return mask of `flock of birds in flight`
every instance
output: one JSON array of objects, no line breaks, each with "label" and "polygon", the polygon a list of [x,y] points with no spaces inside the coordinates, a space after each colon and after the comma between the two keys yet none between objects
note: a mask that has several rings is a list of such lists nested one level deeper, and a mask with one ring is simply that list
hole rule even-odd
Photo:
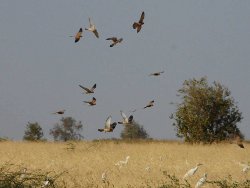
[{"label": "flock of birds in flight", "polygon": [[[103,128],[98,129],[98,131],[103,132],[113,132],[117,124],[116,122],[112,122],[112,118],[110,115],[106,120],[105,124]],[[141,30],[144,23],[145,14],[144,11],[143,11],[138,22],[134,22],[132,26],[137,32],[138,34]],[[122,121],[117,123],[120,124],[125,125],[132,124],[133,120],[133,115],[130,115],[128,119],[127,117],[123,111],[120,111],[122,117]],[[84,30],[89,31],[94,34],[96,38],[99,38],[99,34],[96,27],[92,21],[91,22],[91,18],[89,18],[89,27]],[[82,89],[83,89],[85,95],[86,94],[93,94],[95,91],[97,85],[95,83],[91,88],[85,87],[81,85],[78,86]],[[111,41],[110,47],[113,47],[123,41],[123,38],[112,37],[108,37],[110,38],[105,39]],[[74,37],[75,41],[75,43],[79,42],[80,40],[83,36],[83,30],[81,27],[78,32],[73,36],[69,37]],[[90,106],[95,106],[97,103],[97,99],[94,97],[92,97],[92,100],[86,101],[82,101],[85,103],[89,105]],[[144,109],[149,108],[154,106],[154,100],[152,100],[148,102],[149,103],[142,108]],[[160,72],[155,72],[148,75],[150,76],[160,76],[165,71],[158,71]],[[53,114],[57,114],[61,115],[65,113],[65,109],[54,112]],[[132,111],[133,112],[137,111],[136,110],[136,109]]]}]

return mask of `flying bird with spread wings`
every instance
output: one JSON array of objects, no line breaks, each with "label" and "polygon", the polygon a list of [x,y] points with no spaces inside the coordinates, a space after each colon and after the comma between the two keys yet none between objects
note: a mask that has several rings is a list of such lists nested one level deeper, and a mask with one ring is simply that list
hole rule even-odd
[{"label": "flying bird with spread wings", "polygon": [[111,47],[112,47],[118,44],[119,42],[120,44],[123,40],[123,38],[118,39],[117,37],[112,37],[110,38],[105,39],[107,40],[111,40],[112,42],[110,46]]},{"label": "flying bird with spread wings", "polygon": [[105,124],[104,128],[100,129],[97,130],[100,132],[106,132],[104,133],[109,132],[113,132],[113,131],[115,128],[117,124],[116,122],[111,123],[111,118],[113,117],[109,116],[106,121]]},{"label": "flying bird with spread wings", "polygon": [[165,72],[163,71],[159,71],[161,72],[155,72],[150,74],[149,76],[159,76]]},{"label": "flying bird with spread wings", "polygon": [[144,19],[145,15],[144,10],[141,15],[140,20],[138,22],[134,22],[133,25],[133,29],[136,29],[137,31],[137,33],[139,33],[142,27],[143,24],[144,26]]},{"label": "flying bird with spread wings", "polygon": [[123,118],[122,122],[118,122],[118,124],[123,124],[124,125],[131,124],[133,120],[133,115],[130,115],[128,119],[126,115],[123,111],[120,111],[122,118]]},{"label": "flying bird with spread wings", "polygon": [[77,32],[75,36],[71,36],[69,37],[74,37],[75,39],[75,43],[76,43],[80,40],[81,36],[82,38],[83,36],[82,37],[83,31],[81,27],[78,32]]},{"label": "flying bird with spread wings", "polygon": [[95,25],[91,22],[91,18],[89,18],[89,28],[85,28],[85,30],[92,32],[93,32],[96,37],[99,38],[99,34],[97,30]]},{"label": "flying bird with spread wings", "polygon": [[150,101],[144,108],[144,109],[147,108],[154,106],[154,100]]},{"label": "flying bird with spread wings", "polygon": [[87,88],[81,85],[78,86],[80,87],[84,90],[85,94],[89,94],[94,93],[94,91],[96,88],[96,84],[95,84],[91,87],[93,88]]},{"label": "flying bird with spread wings", "polygon": [[64,109],[62,110],[60,110],[52,113],[52,114],[56,114],[60,115],[64,114],[66,110]]},{"label": "flying bird with spread wings", "polygon": [[89,104],[89,106],[93,106],[96,105],[96,98],[94,96],[91,101],[82,101],[85,103]]}]

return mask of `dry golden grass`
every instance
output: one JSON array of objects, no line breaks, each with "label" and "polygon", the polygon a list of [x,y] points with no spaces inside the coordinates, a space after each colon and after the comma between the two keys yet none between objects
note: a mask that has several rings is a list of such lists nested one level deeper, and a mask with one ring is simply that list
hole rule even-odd
[{"label": "dry golden grass", "polygon": [[[181,179],[185,173],[199,162],[205,164],[198,169],[196,174],[188,180],[193,187],[198,180],[206,171],[208,174],[208,180],[215,180],[222,179],[231,175],[235,181],[243,181],[249,178],[250,174],[244,174],[241,167],[237,162],[250,162],[250,143],[245,143],[245,149],[240,148],[234,144],[195,145],[186,144],[175,142],[152,141],[144,142],[134,142],[102,141],[96,141],[90,142],[85,141],[70,144],[68,143],[52,143],[46,142],[42,143],[20,142],[0,142],[0,165],[9,162],[25,167],[30,171],[40,169],[46,171],[54,171],[59,173],[63,171],[69,172],[64,174],[57,180],[63,185],[68,188],[87,187],[109,187],[101,179],[102,172],[107,171],[107,178],[111,187],[146,187],[147,184],[155,187],[159,186],[166,178],[163,174],[164,170],[170,174],[174,174]],[[114,165],[117,161],[125,160],[126,156],[130,156],[128,164],[120,169]],[[213,187],[207,184],[202,187]],[[151,170],[145,170],[148,166]]]}]

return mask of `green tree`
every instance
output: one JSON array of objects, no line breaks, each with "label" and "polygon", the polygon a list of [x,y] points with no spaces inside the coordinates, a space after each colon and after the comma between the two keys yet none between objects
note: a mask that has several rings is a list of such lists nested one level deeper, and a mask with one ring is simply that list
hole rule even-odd
[{"label": "green tree", "polygon": [[75,140],[79,140],[83,139],[83,137],[80,133],[82,129],[83,125],[82,126],[81,121],[77,122],[76,121],[76,120],[71,117],[62,117],[59,123],[56,123],[53,128],[53,129],[50,130],[50,135],[52,135],[54,139],[54,140],[59,141],[59,140],[64,141]]},{"label": "green tree", "polygon": [[133,124],[126,124],[123,130],[120,135],[122,139],[145,139],[149,138],[149,136],[145,129],[143,128],[144,127],[135,122],[131,123]]},{"label": "green tree", "polygon": [[192,79],[184,81],[182,88],[178,90],[178,94],[181,98],[182,102],[177,104],[177,109],[175,113],[170,117],[176,121],[172,124],[177,128],[177,136],[183,138],[188,142],[198,142],[211,143],[216,141],[220,141],[229,139],[234,136],[237,135],[243,138],[243,136],[237,126],[237,123],[243,119],[242,114],[239,110],[235,103],[234,99],[230,96],[231,94],[229,90],[224,86],[217,82],[215,82],[211,85],[208,84],[206,77],[202,77],[200,80]]},{"label": "green tree", "polygon": [[33,123],[28,122],[27,126],[26,124],[26,128],[23,138],[24,140],[33,141],[37,141],[42,140],[43,135],[43,131],[41,127],[37,122]]}]

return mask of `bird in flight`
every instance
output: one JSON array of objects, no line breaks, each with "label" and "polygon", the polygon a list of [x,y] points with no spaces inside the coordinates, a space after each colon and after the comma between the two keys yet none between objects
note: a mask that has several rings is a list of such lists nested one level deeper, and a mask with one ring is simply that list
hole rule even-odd
[{"label": "bird in flight", "polygon": [[65,113],[66,110],[64,109],[62,110],[61,110],[51,113],[53,114],[57,114],[61,115]]},{"label": "bird in flight", "polygon": [[133,115],[130,115],[128,119],[127,117],[123,111],[120,111],[121,115],[123,119],[122,122],[118,122],[118,124],[123,124],[124,125],[131,124],[133,120]]},{"label": "bird in flight", "polygon": [[94,96],[91,101],[84,101],[82,102],[87,103],[91,106],[97,105],[96,104],[96,98]]},{"label": "bird in flight", "polygon": [[147,108],[154,106],[154,100],[150,101],[144,108],[144,109]]},{"label": "bird in flight", "polygon": [[96,89],[96,84],[95,84],[91,87],[93,88],[88,88],[84,87],[81,85],[78,86],[80,87],[85,91],[85,95],[86,94],[94,93],[95,87]]},{"label": "bird in flight", "polygon": [[99,35],[95,26],[91,21],[90,17],[89,19],[89,26],[90,24],[89,28],[85,28],[85,30],[92,32],[93,32],[96,37],[99,38]]},{"label": "bird in flight", "polygon": [[75,39],[75,43],[76,43],[81,39],[79,38],[84,37],[82,35],[83,31],[81,27],[78,32],[77,32],[75,36],[71,36],[69,37],[74,37]]},{"label": "bird in flight", "polygon": [[140,32],[141,29],[143,24],[144,24],[144,19],[145,15],[144,10],[141,15],[140,20],[138,22],[134,22],[133,25],[133,29],[136,29],[138,34],[139,31]]},{"label": "bird in flight", "polygon": [[116,37],[112,37],[110,38],[105,39],[108,40],[112,40],[112,42],[110,46],[111,47],[112,47],[118,44],[119,42],[120,44],[123,40],[123,38],[117,39]]},{"label": "bird in flight", "polygon": [[155,72],[150,74],[149,76],[159,76],[163,73],[165,72],[163,71],[159,71],[161,72]]},{"label": "bird in flight", "polygon": [[111,123],[111,116],[109,116],[106,121],[105,124],[104,128],[102,129],[98,129],[99,132],[106,132],[104,133],[109,132],[113,132],[113,131],[115,128],[117,124],[116,122]]}]

